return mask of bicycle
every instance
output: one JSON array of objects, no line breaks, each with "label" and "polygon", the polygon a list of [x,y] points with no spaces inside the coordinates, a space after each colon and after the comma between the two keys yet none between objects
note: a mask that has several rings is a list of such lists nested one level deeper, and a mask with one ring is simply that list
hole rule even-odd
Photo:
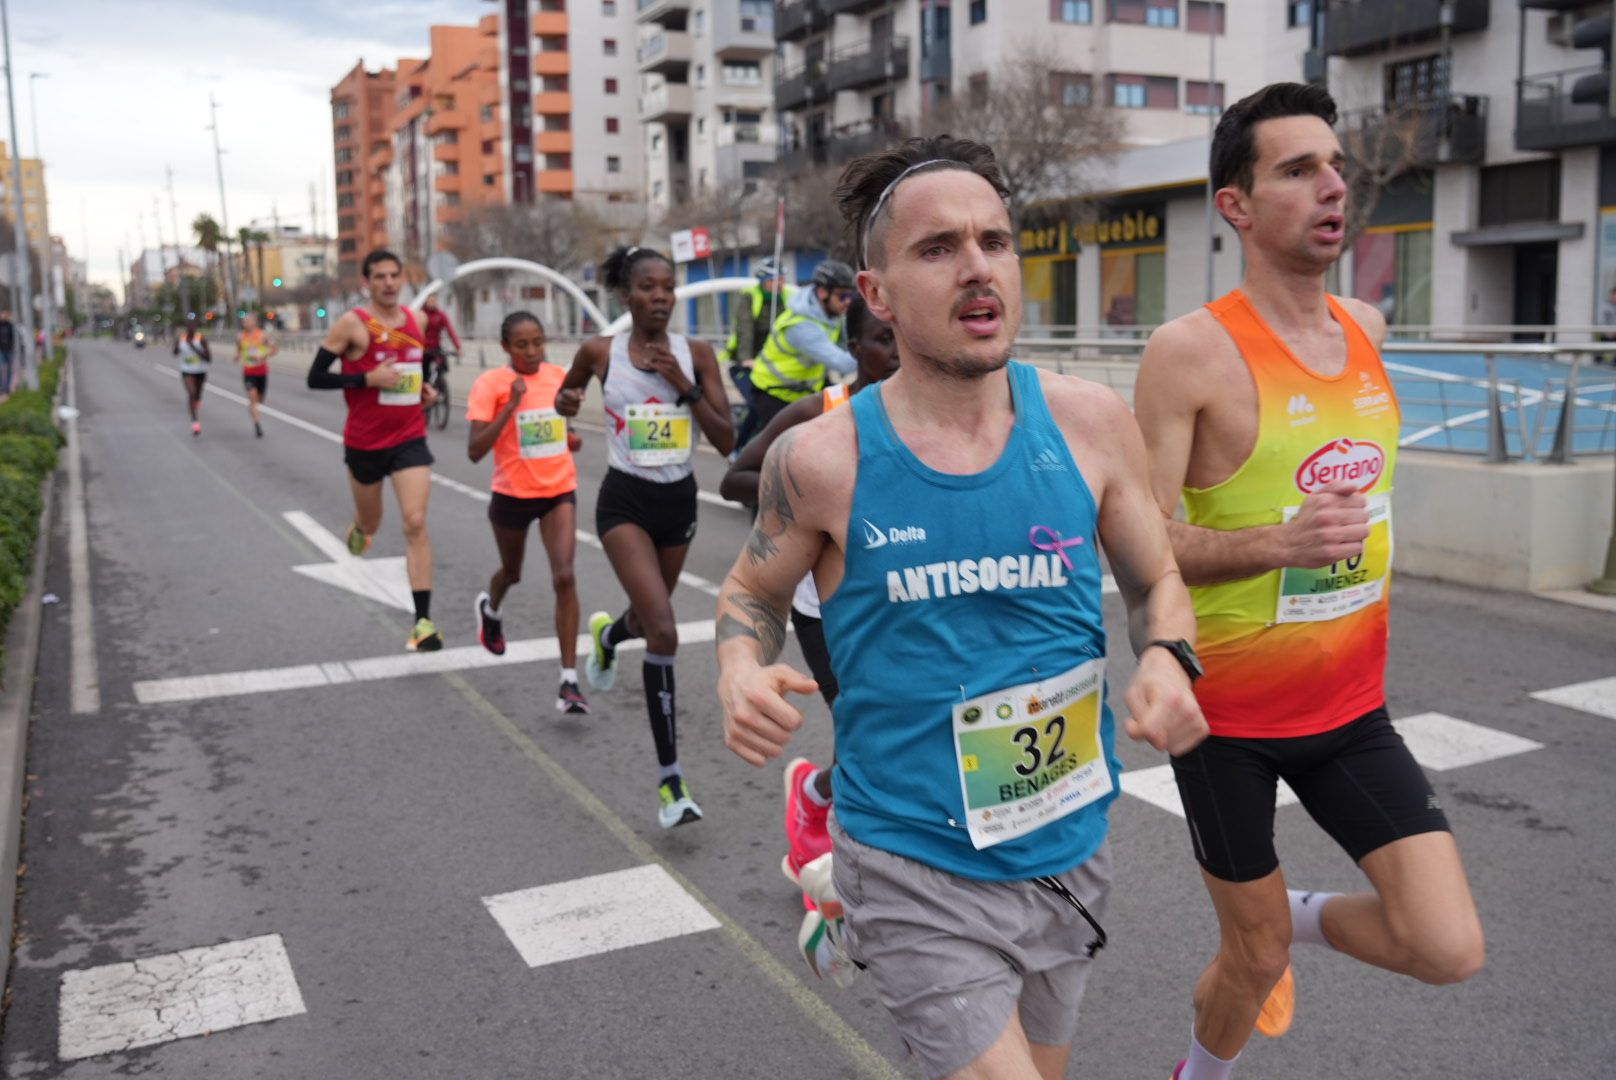
[{"label": "bicycle", "polygon": [[449,358],[453,354],[438,350],[431,350],[425,358],[430,365],[431,374],[428,380],[438,394],[433,404],[422,404],[423,411],[426,415],[428,424],[439,430],[445,430],[449,421],[451,409],[451,396],[447,373]]}]

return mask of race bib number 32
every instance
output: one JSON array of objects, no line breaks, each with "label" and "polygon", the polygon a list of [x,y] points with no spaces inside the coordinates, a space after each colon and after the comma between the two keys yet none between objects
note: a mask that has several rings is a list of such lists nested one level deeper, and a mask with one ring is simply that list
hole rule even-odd
[{"label": "race bib number 32", "polygon": [[975,848],[983,849],[1028,833],[1100,799],[1114,789],[1100,738],[1104,685],[1104,660],[1092,660],[1052,678],[992,692],[953,706],[953,724],[968,834]]},{"label": "race bib number 32", "polygon": [[681,464],[689,460],[692,446],[691,435],[692,414],[687,406],[659,403],[627,405],[625,418],[628,438],[628,459],[634,465],[649,467]]},{"label": "race bib number 32", "polygon": [[[1326,621],[1340,618],[1377,603],[1383,596],[1391,565],[1393,548],[1390,491],[1367,497],[1370,531],[1358,556],[1320,568],[1288,568],[1282,569],[1275,621],[1279,623]],[[1300,507],[1289,507],[1283,512],[1286,523],[1295,517]]]}]

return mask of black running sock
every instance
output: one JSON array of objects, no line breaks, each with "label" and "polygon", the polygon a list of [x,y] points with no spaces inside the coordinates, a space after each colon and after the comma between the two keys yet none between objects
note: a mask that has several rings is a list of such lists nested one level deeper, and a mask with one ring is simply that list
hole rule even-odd
[{"label": "black running sock", "polygon": [[647,707],[659,765],[665,767],[676,764],[678,759],[675,712],[675,699],[674,656],[654,654],[647,652],[642,667]]},{"label": "black running sock", "polygon": [[417,619],[430,619],[431,589],[411,591]]},{"label": "black running sock", "polygon": [[614,653],[616,646],[624,641],[632,639],[638,636],[632,633],[628,626],[629,611],[625,610],[602,634],[602,643],[605,650],[608,654]]}]

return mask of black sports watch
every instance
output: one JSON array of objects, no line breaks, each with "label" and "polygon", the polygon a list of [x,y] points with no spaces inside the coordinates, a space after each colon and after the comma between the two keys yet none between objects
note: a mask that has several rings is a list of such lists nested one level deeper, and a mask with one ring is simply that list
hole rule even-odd
[{"label": "black sports watch", "polygon": [[1173,640],[1157,639],[1147,643],[1145,649],[1158,646],[1170,652],[1183,668],[1192,684],[1204,675],[1204,670],[1192,646],[1184,639]]},{"label": "black sports watch", "polygon": [[676,404],[681,406],[691,404],[703,397],[701,381],[698,375],[693,381],[691,387],[676,397]]}]

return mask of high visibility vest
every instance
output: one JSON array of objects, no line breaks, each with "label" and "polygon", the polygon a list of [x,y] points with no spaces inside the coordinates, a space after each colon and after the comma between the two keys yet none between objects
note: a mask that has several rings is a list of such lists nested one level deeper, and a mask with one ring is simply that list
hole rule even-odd
[{"label": "high visibility vest", "polygon": [[842,332],[842,320],[815,319],[789,308],[778,316],[752,371],[752,385],[756,389],[788,402],[820,391],[828,381],[825,365],[806,361],[786,340],[785,334],[791,327],[803,323],[812,323],[822,328],[832,344],[839,344]]},{"label": "high visibility vest", "polygon": [[[768,303],[769,294],[759,285],[754,285],[738,293],[739,298],[750,299],[750,318],[756,321]],[[722,365],[737,359],[749,360],[753,358],[736,358],[736,352],[739,346],[738,328],[741,315],[732,318],[732,330],[726,343],[717,358]],[[779,291],[779,305],[783,308],[789,301],[793,291],[789,286],[782,285]]]}]

